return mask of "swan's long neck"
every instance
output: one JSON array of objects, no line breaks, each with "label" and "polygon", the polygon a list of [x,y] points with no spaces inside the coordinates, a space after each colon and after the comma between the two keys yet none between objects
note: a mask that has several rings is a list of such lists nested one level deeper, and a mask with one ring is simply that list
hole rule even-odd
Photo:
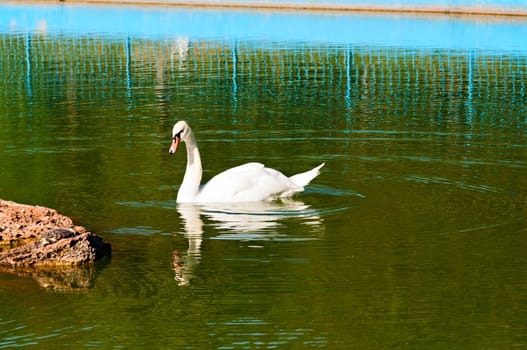
[{"label": "swan's long neck", "polygon": [[177,202],[191,202],[195,201],[199,193],[199,188],[202,176],[202,167],[200,155],[196,141],[192,133],[190,133],[188,137],[184,141],[186,146],[187,156],[187,162],[185,174],[177,196]]}]

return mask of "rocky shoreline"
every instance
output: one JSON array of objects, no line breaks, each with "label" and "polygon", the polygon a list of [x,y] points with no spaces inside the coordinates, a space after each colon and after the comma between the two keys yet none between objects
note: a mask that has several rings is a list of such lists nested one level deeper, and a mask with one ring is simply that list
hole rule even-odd
[{"label": "rocky shoreline", "polygon": [[15,267],[25,266],[38,267],[71,267],[89,265],[111,254],[111,246],[93,233],[87,231],[84,227],[75,225],[69,217],[59,214],[56,210],[44,207],[26,205],[0,199],[0,265]]}]

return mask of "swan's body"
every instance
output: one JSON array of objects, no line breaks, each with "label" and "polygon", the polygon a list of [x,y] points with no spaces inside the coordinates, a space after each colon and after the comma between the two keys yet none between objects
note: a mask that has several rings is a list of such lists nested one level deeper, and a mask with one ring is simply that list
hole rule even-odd
[{"label": "swan's body", "polygon": [[318,174],[324,163],[311,170],[289,177],[276,170],[266,167],[260,163],[247,163],[227,170],[215,176],[206,184],[200,188],[200,184],[202,176],[202,168],[200,154],[192,130],[185,121],[178,121],[173,128],[173,141],[169,153],[175,153],[181,141],[185,142],[187,153],[187,162],[185,174],[177,196],[177,202],[181,203],[186,202],[204,203],[221,202],[250,202],[270,200],[282,197],[289,197],[298,192],[302,191]]}]

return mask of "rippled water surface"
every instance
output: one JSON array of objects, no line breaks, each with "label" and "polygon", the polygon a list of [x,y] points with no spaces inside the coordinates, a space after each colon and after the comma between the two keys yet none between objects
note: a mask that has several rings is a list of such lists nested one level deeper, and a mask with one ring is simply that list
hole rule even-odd
[{"label": "rippled water surface", "polygon": [[[0,39],[0,198],[54,207],[112,243],[113,258],[93,269],[53,274],[0,274],[0,347],[69,348],[340,349],[450,349],[527,348],[527,206],[527,100],[527,56],[519,51],[460,49],[306,41],[272,41],[252,37],[196,39],[168,32],[162,38],[111,33],[69,33],[4,27]],[[237,205],[178,205],[175,199],[185,168],[185,152],[169,156],[172,124],[185,118],[194,129],[204,164],[204,179],[243,162],[258,161],[291,175],[327,162],[320,175],[302,194],[286,201]],[[147,17],[153,9],[141,9]]]}]

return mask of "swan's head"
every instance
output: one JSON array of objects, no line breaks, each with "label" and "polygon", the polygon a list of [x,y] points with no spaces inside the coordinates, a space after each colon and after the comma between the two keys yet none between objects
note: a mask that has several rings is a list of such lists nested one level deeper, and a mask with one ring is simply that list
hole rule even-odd
[{"label": "swan's head", "polygon": [[186,141],[189,136],[190,136],[191,132],[191,130],[188,124],[184,121],[179,121],[173,126],[172,135],[172,144],[169,150],[169,154],[174,154],[176,151],[181,141]]}]

